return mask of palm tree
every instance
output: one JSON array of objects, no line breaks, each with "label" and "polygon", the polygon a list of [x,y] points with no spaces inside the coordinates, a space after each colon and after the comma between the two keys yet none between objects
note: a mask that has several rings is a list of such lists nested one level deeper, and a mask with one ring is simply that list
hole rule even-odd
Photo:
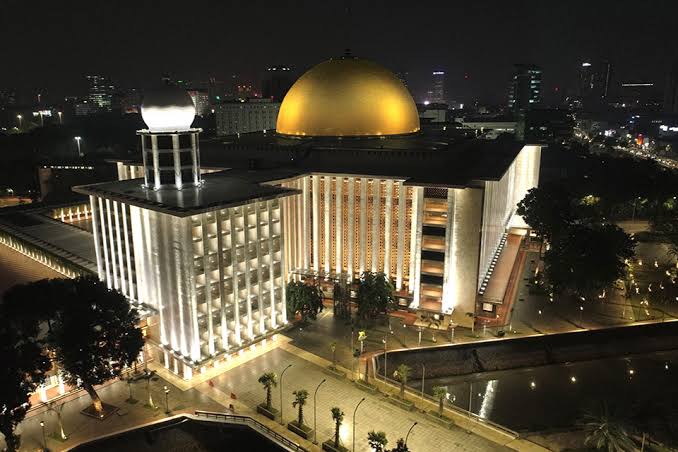
[{"label": "palm tree", "polygon": [[404,399],[405,393],[405,388],[411,369],[408,365],[404,364],[400,364],[394,373],[394,377],[400,382],[400,393],[399,395],[401,399]]},{"label": "palm tree", "polygon": [[295,399],[293,403],[293,407],[298,407],[298,419],[297,423],[300,428],[303,424],[303,407],[306,403],[309,394],[307,390],[301,389],[302,390],[297,390],[293,392]]},{"label": "palm tree", "polygon": [[583,418],[583,425],[586,436],[585,439],[585,445],[597,449],[605,449],[609,452],[631,452],[637,450],[635,443],[631,438],[627,429],[623,421],[611,414],[606,404],[602,404],[598,412],[585,414]]},{"label": "palm tree", "polygon": [[273,387],[277,386],[277,375],[273,372],[266,372],[259,377],[258,382],[263,385],[266,391],[266,397],[265,408],[270,411],[271,408],[271,392]]},{"label": "palm tree", "polygon": [[331,410],[332,418],[335,422],[334,443],[334,448],[337,449],[339,448],[339,435],[340,427],[343,421],[344,417],[344,413],[341,409],[337,407],[333,407]]},{"label": "palm tree", "polygon": [[436,386],[432,388],[433,395],[438,401],[438,413],[439,417],[443,417],[444,407],[444,401],[447,395],[447,391],[446,387],[440,386]]},{"label": "palm tree", "polygon": [[384,452],[385,447],[388,443],[385,432],[381,431],[378,432],[374,431],[369,431],[368,434],[368,443],[371,448],[376,452]]}]

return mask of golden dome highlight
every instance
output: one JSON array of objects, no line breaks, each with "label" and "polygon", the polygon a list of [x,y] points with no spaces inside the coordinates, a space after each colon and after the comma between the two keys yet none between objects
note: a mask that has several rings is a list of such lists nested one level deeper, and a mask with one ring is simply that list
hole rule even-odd
[{"label": "golden dome highlight", "polygon": [[419,131],[420,125],[416,106],[408,90],[392,72],[371,61],[350,57],[328,60],[317,65],[305,73],[291,88],[283,100],[277,119],[277,132],[284,135],[305,136],[375,136],[409,134]]}]

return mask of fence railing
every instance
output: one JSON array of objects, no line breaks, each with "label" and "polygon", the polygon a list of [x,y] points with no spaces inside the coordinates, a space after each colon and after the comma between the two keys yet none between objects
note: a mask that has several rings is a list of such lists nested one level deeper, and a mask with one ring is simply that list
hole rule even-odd
[{"label": "fence railing", "polygon": [[194,411],[196,416],[210,419],[214,419],[230,423],[237,424],[247,425],[293,451],[304,452],[309,452],[305,448],[256,420],[248,416],[235,415],[231,414],[198,410]]}]

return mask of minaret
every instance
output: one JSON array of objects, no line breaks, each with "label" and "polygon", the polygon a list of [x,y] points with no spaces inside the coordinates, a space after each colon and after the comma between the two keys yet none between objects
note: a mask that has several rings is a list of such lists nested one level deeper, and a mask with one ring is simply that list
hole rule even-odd
[{"label": "minaret", "polygon": [[159,90],[151,91],[145,94],[141,108],[142,117],[148,128],[136,132],[141,138],[145,187],[153,190],[166,189],[180,190],[186,187],[201,185],[199,146],[198,134],[203,130],[191,127],[196,111],[190,95],[186,91],[176,87],[165,87]]}]

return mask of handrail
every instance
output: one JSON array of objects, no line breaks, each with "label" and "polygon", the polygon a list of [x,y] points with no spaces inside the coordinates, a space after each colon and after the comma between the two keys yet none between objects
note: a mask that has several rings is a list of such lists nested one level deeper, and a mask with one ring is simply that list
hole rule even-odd
[{"label": "handrail", "polygon": [[[466,409],[450,403],[445,406],[460,415],[473,419],[478,423],[485,424],[516,438],[520,438],[520,433],[513,430],[507,427],[480,416]],[[374,375],[376,379],[381,380],[386,384],[399,388],[400,382],[379,373],[377,363],[377,355],[372,358],[373,363]],[[416,397],[422,398],[421,392],[405,384],[405,391],[411,393]],[[423,399],[437,405],[439,401],[430,395],[431,394],[424,393]]]},{"label": "handrail", "polygon": [[266,435],[271,437],[284,445],[294,451],[303,452],[309,452],[305,448],[249,416],[246,416],[231,414],[199,410],[195,410],[195,415],[199,417],[212,418],[232,423],[246,424]]}]

